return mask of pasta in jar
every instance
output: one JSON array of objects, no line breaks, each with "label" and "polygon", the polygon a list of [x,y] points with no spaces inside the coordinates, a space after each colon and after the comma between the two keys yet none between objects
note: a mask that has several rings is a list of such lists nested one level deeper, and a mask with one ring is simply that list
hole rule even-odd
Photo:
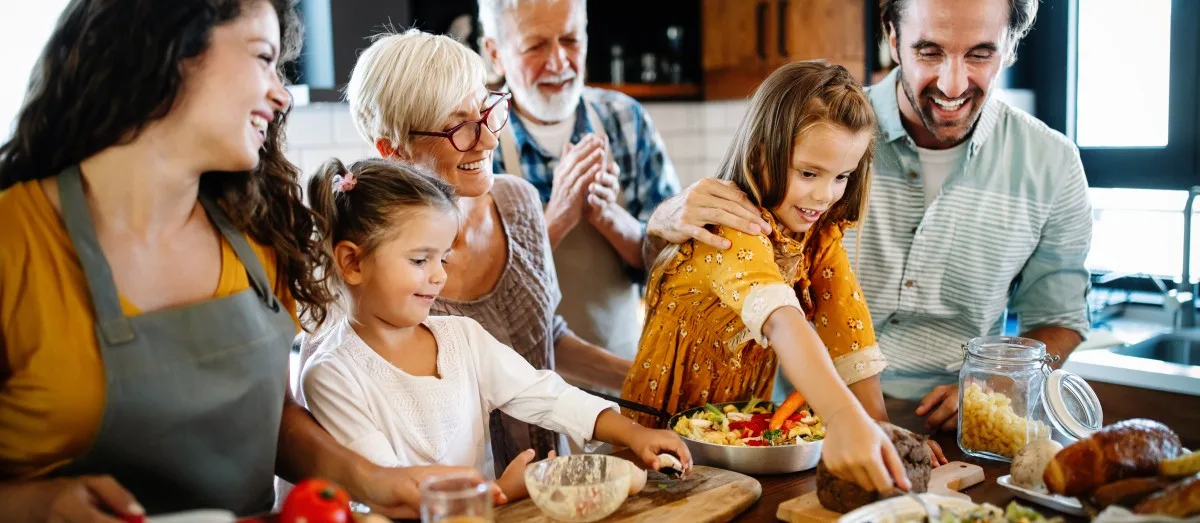
[{"label": "pasta in jar", "polygon": [[1050,437],[1050,427],[1041,421],[1029,419],[1015,412],[1011,399],[1003,393],[985,390],[977,383],[972,383],[963,390],[961,410],[960,443],[964,451],[985,452],[1011,458],[1030,440]]}]

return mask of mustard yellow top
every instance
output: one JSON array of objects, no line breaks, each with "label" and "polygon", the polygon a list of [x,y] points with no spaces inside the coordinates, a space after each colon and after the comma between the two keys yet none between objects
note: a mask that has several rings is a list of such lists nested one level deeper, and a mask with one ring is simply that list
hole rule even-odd
[{"label": "mustard yellow top", "polygon": [[[105,372],[94,330],[94,318],[86,280],[61,219],[37,181],[21,183],[0,193],[0,294],[0,480],[38,478],[84,453],[98,433],[105,402]],[[230,295],[250,288],[248,276],[229,243],[222,239],[222,268],[214,298]],[[295,315],[295,305],[286,282],[279,278],[273,251],[250,240],[251,247],[259,257],[280,301]],[[140,314],[135,306],[122,297],[121,304],[127,316]]]},{"label": "mustard yellow top", "polygon": [[[841,242],[848,223],[828,224],[798,240],[791,237],[765,208],[759,210],[772,229],[768,235],[747,235],[733,229],[719,228],[717,234],[731,241],[731,247],[722,251],[694,240],[681,245],[671,259],[652,270],[647,292],[647,317],[638,352],[622,390],[622,397],[672,414],[707,403],[742,401],[751,397],[770,398],[776,369],[776,356],[760,330],[769,315],[779,307],[791,306],[803,311],[823,341],[843,381],[851,384],[882,372],[887,365],[876,343],[867,306]],[[662,423],[653,417],[626,410],[624,414],[649,427]]]}]

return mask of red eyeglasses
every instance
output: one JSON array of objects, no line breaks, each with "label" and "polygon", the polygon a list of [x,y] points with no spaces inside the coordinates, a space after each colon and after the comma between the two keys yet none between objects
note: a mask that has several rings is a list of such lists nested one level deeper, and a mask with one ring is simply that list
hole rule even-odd
[{"label": "red eyeglasses", "polygon": [[441,137],[449,139],[454,148],[462,153],[472,150],[479,142],[484,124],[493,133],[498,133],[506,124],[510,114],[510,103],[511,93],[505,92],[489,92],[489,96],[498,96],[499,98],[483,111],[480,119],[463,122],[446,131],[411,131],[410,134],[415,135]]}]

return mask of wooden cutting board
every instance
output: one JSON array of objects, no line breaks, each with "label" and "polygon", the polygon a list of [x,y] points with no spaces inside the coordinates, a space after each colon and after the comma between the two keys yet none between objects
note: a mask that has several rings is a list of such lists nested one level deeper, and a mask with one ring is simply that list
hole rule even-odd
[{"label": "wooden cutting board", "polygon": [[[642,492],[627,499],[619,509],[603,521],[610,522],[635,522],[652,521],[656,523],[723,523],[731,520],[759,499],[761,495],[761,486],[758,481],[748,476],[730,471],[696,465],[688,479],[678,481],[658,482],[651,478]],[[494,511],[494,520],[499,522],[548,523],[556,521],[544,515],[531,500],[526,499],[515,503],[497,507]]]},{"label": "wooden cutting board", "polygon": [[[954,461],[932,470],[928,487],[928,493],[945,495],[970,500],[969,496],[959,491],[982,482],[985,477],[983,469],[977,465]],[[828,510],[821,505],[815,490],[799,497],[786,501],[780,505],[777,511],[777,518],[790,523],[823,523],[837,520],[842,514]]]}]

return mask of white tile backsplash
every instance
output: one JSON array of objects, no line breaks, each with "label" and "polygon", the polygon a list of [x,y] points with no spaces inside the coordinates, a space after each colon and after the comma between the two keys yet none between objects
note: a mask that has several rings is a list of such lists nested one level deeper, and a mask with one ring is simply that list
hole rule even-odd
[{"label": "white tile backsplash", "polygon": [[725,120],[726,129],[732,131],[736,129],[744,117],[748,107],[748,100],[731,100],[723,103],[726,111]]},{"label": "white tile backsplash", "polygon": [[698,118],[697,126],[707,131],[716,130],[722,130],[726,128],[726,120],[727,112],[723,102],[710,102],[698,105],[696,114]]},{"label": "white tile backsplash", "polygon": [[331,120],[331,115],[335,108],[335,104],[315,104],[294,108],[289,114],[287,120],[287,141],[289,149],[294,148],[304,148],[314,146],[326,146],[333,143]]},{"label": "white tile backsplash", "polygon": [[[746,101],[712,102],[663,102],[645,103],[644,106],[666,144],[668,156],[672,159],[684,188],[700,178],[713,175],[733,136],[734,132],[746,109]],[[360,137],[355,128],[346,103],[317,103],[296,107],[288,117],[288,158],[299,166],[306,180],[324,161],[335,156],[345,162],[352,162],[361,158],[378,156],[373,147]]]},{"label": "white tile backsplash", "polygon": [[694,131],[694,125],[692,115],[696,104],[684,103],[658,103],[644,105],[651,120],[660,133],[664,135],[680,132]]},{"label": "white tile backsplash", "polygon": [[333,139],[335,143],[351,145],[370,145],[358,132],[348,109],[346,105],[340,105],[337,109],[332,112],[332,117]]},{"label": "white tile backsplash", "polygon": [[701,178],[712,175],[708,172],[704,169],[704,162],[701,160],[676,160],[672,159],[682,188],[690,185]]},{"label": "white tile backsplash", "polygon": [[722,159],[733,137],[733,131],[723,130],[718,131],[713,131],[709,132],[704,135],[703,158],[709,160],[718,159]]},{"label": "white tile backsplash", "polygon": [[663,138],[666,145],[667,153],[668,157],[674,162],[688,161],[703,158],[703,145],[704,135],[697,132],[682,131],[676,133],[664,134]]},{"label": "white tile backsplash", "polygon": [[302,183],[307,183],[307,179],[325,162],[335,157],[347,165],[361,159],[378,156],[373,149],[362,145],[328,145],[330,146],[307,148],[301,152],[301,158],[303,169]]}]

